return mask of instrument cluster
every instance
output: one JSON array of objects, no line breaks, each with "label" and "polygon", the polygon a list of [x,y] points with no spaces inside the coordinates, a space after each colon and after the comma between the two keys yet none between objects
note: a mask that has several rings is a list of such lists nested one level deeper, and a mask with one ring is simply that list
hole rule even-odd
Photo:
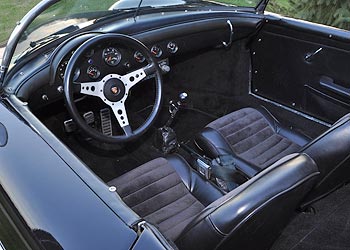
[{"label": "instrument cluster", "polygon": [[[113,45],[106,45],[91,49],[84,55],[75,71],[73,81],[82,80],[97,80],[110,73],[124,74],[131,69],[136,69],[146,65],[146,57],[139,51],[133,51]],[[156,44],[150,47],[150,52],[155,58],[160,59],[165,55],[164,50],[169,54],[174,54],[178,51],[178,47],[176,43],[171,41],[166,44],[166,46],[161,46]],[[74,54],[74,49],[62,60],[58,67],[57,73],[59,78],[63,80],[70,57]]]}]

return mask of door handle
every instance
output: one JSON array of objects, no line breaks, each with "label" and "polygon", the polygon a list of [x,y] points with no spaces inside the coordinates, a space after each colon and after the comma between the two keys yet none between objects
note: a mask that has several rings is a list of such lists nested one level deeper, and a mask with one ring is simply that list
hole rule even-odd
[{"label": "door handle", "polygon": [[304,58],[306,60],[304,61],[311,62],[313,58],[313,57],[317,55],[318,54],[323,51],[323,49],[321,46],[320,48],[316,50],[317,51],[311,53],[307,53]]},{"label": "door handle", "polygon": [[229,41],[226,43],[224,40],[222,43],[225,48],[229,48],[232,44],[233,40],[234,30],[233,26],[230,20],[227,20],[226,23],[228,24],[230,31]]}]

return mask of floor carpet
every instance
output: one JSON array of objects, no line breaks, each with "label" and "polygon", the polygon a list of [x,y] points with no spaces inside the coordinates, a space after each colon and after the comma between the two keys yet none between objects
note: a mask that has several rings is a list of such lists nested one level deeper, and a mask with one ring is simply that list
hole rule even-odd
[{"label": "floor carpet", "polygon": [[314,212],[298,214],[285,229],[279,239],[275,243],[271,250],[350,250],[350,185],[346,185],[313,205]]}]

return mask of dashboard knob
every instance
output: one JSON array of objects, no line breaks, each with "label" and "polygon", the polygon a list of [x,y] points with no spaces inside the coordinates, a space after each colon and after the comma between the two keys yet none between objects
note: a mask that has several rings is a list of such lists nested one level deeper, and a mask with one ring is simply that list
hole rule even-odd
[{"label": "dashboard knob", "polygon": [[170,72],[170,67],[168,65],[164,64],[162,65],[160,65],[160,67],[163,72],[163,73],[167,73]]},{"label": "dashboard knob", "polygon": [[62,85],[61,85],[57,87],[57,90],[60,94],[63,93],[64,89]]},{"label": "dashboard knob", "polygon": [[177,52],[178,50],[178,45],[174,42],[170,42],[167,44],[167,48],[169,52],[173,54]]},{"label": "dashboard knob", "polygon": [[179,97],[181,101],[185,101],[187,99],[188,95],[186,92],[183,92],[179,94]]},{"label": "dashboard knob", "polygon": [[45,94],[42,95],[42,100],[44,101],[48,101],[49,99],[47,95]]}]

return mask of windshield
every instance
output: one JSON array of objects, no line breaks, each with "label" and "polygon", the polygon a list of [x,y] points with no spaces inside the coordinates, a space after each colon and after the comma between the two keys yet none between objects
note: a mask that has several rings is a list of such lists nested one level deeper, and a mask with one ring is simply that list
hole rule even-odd
[{"label": "windshield", "polygon": [[117,13],[124,10],[136,10],[140,5],[140,9],[147,7],[151,7],[155,9],[161,7],[177,7],[192,4],[211,5],[215,4],[227,6],[252,7],[255,8],[261,0],[142,0],[140,4],[140,0],[105,0],[101,1],[91,0],[61,0],[56,3],[39,15],[33,21],[22,34],[11,61],[11,65],[15,64],[17,59],[29,53],[39,46],[57,39],[74,31],[92,24],[96,19]]}]

